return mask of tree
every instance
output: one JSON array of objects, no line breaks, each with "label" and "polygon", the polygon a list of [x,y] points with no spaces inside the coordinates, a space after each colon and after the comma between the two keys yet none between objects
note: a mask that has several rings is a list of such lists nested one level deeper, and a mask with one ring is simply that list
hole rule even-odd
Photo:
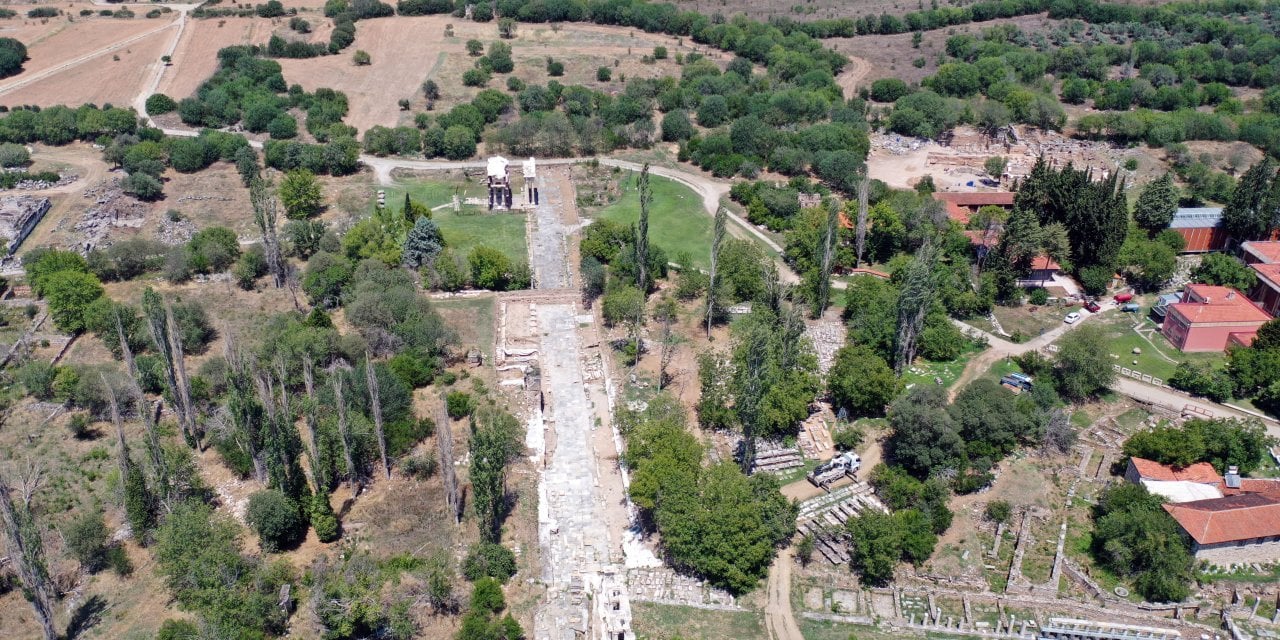
[{"label": "tree", "polygon": [[[474,39],[470,39],[465,43],[465,47],[469,55],[473,57],[478,57],[483,53],[484,45],[480,40]],[[424,83],[424,91],[426,85]]]},{"label": "tree", "polygon": [[637,279],[636,287],[643,292],[648,292],[651,286],[648,270],[650,259],[648,227],[649,229],[649,208],[653,198],[649,178],[649,167],[646,162],[641,171],[638,180],[639,219],[634,231],[633,245]]},{"label": "tree", "polygon": [[1134,206],[1133,217],[1136,224],[1141,228],[1146,231],[1149,236],[1153,236],[1168,227],[1177,211],[1178,197],[1171,174],[1166,173],[1147,184],[1143,189]]},{"label": "tree", "polygon": [[1275,226],[1274,213],[1274,164],[1270,158],[1265,158],[1243,173],[1222,213],[1222,224],[1227,233],[1237,242],[1265,239]]},{"label": "tree", "polygon": [[86,328],[84,316],[85,309],[91,303],[103,295],[104,291],[98,279],[91,274],[73,271],[58,271],[41,279],[41,291],[48,304],[50,313],[58,329],[66,333],[79,333]]},{"label": "tree", "polygon": [[68,525],[63,533],[68,549],[84,569],[92,574],[104,566],[107,556],[107,545],[110,535],[100,511],[84,512]]},{"label": "tree", "polygon": [[1054,374],[1055,384],[1061,396],[1073,400],[1082,400],[1094,396],[1110,387],[1115,378],[1115,373],[1111,366],[1110,341],[1102,329],[1090,326],[1082,326],[1068,333],[1058,341],[1059,349],[1054,360]]},{"label": "tree", "polygon": [[883,586],[889,583],[902,551],[901,533],[893,516],[873,509],[869,509],[845,522],[851,536],[850,545],[851,566],[859,574],[860,580],[866,587]]},{"label": "tree", "polygon": [[1140,291],[1151,291],[1160,289],[1174,274],[1177,268],[1177,257],[1173,249],[1162,243],[1135,234],[1129,237],[1122,248],[1119,258],[1123,273],[1130,284]]},{"label": "tree", "polygon": [[251,494],[244,518],[259,536],[262,549],[266,552],[273,552],[292,547],[305,535],[306,527],[297,504],[283,493],[277,490],[271,489]]},{"label": "tree", "polygon": [[454,125],[445,130],[443,148],[445,157],[452,160],[459,160],[468,158],[474,155],[476,151],[476,142],[475,135],[471,129],[461,125]]},{"label": "tree", "polygon": [[0,524],[3,528],[7,556],[16,570],[18,579],[23,589],[23,594],[30,604],[41,626],[45,640],[56,640],[60,637],[53,628],[53,610],[54,592],[49,576],[40,534],[27,504],[17,506],[13,503],[8,482],[5,478],[0,477]]},{"label": "tree", "polygon": [[1189,583],[1192,578],[1193,559],[1177,523],[1162,507],[1162,500],[1148,492],[1145,486],[1139,484],[1119,483],[1103,491],[1094,510],[1095,528],[1092,543],[1093,556],[1104,566],[1119,575],[1133,578],[1136,590],[1149,602],[1178,602],[1190,595]]},{"label": "tree", "polygon": [[924,323],[937,286],[935,271],[938,254],[937,246],[931,242],[926,242],[917,252],[911,263],[907,266],[898,300],[895,347],[894,368],[899,374],[914,361],[918,347],[917,340],[924,327]]},{"label": "tree", "polygon": [[126,193],[144,201],[153,201],[159,199],[163,192],[163,185],[158,178],[146,173],[136,172],[128,174],[122,183],[122,189]]},{"label": "tree", "polygon": [[145,103],[145,110],[148,115],[154,116],[172,112],[177,109],[177,103],[171,98],[165,94],[157,93],[149,96]]},{"label": "tree", "polygon": [[669,112],[663,116],[661,127],[663,141],[670,142],[677,142],[688,139],[693,136],[696,132],[688,117],[687,111],[678,109]]},{"label": "tree", "polygon": [[278,196],[285,209],[286,216],[291,219],[303,219],[308,218],[320,212],[324,203],[320,186],[314,174],[305,168],[287,172],[280,185],[278,192]]},{"label": "tree", "polygon": [[864,417],[875,417],[883,414],[885,408],[897,394],[901,384],[892,370],[876,352],[867,346],[851,344],[843,347],[836,353],[834,362],[828,375],[828,388],[834,408],[848,411],[851,418]]},{"label": "tree", "polygon": [[12,76],[22,71],[22,65],[27,59],[27,48],[20,42],[14,38],[0,38],[0,78]]},{"label": "tree", "polygon": [[436,223],[428,217],[419,217],[415,221],[406,238],[402,254],[402,261],[405,266],[416,269],[432,264],[445,246],[445,241]]},{"label": "tree", "polygon": [[727,217],[727,209],[722,205],[717,208],[714,218],[712,240],[709,259],[709,274],[706,298],[705,319],[707,338],[711,338],[712,323],[717,313],[717,305],[722,304],[718,299],[719,287],[719,267],[721,248],[726,233]]},{"label": "tree", "polygon": [[1007,166],[1007,159],[1002,156],[990,156],[984,162],[984,169],[989,176],[997,180],[1002,177]]},{"label": "tree", "polygon": [[1211,253],[1204,256],[1200,264],[1191,274],[1192,281],[1202,283],[1233,288],[1243,292],[1249,292],[1257,282],[1254,270],[1236,258],[1225,253]]},{"label": "tree", "polygon": [[947,410],[946,391],[940,387],[931,385],[916,387],[890,405],[888,416],[893,432],[886,444],[890,459],[917,478],[923,478],[946,470],[959,471],[965,467],[965,443],[959,432],[959,427]]},{"label": "tree", "polygon": [[515,19],[510,17],[503,17],[498,19],[498,31],[501,38],[506,39],[512,39],[516,37],[517,27],[517,23]]}]

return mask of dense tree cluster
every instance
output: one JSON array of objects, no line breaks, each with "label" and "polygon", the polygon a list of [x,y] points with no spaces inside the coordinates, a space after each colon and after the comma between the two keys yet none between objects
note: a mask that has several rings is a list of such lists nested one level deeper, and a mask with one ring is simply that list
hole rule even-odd
[{"label": "dense tree cluster", "polygon": [[777,480],[770,474],[744,475],[736,466],[727,462],[703,467],[701,446],[685,425],[683,408],[671,396],[659,395],[642,411],[620,409],[617,418],[627,443],[624,460],[633,473],[630,492],[646,523],[659,532],[665,552],[677,568],[697,574],[713,584],[739,593],[754,588],[766,573],[778,546],[792,536],[798,506],[789,503],[780,493]]},{"label": "dense tree cluster", "polygon": [[1150,602],[1178,602],[1190,595],[1193,559],[1177,523],[1161,506],[1162,500],[1140,484],[1120,483],[1102,491],[1094,510],[1095,529],[1092,540],[1092,551],[1096,559],[1109,570],[1120,576],[1133,579],[1137,592]]},{"label": "dense tree cluster", "polygon": [[1134,434],[1123,445],[1125,455],[1147,459],[1181,468],[1200,462],[1209,462],[1221,473],[1226,473],[1229,467],[1238,467],[1241,474],[1248,474],[1258,468],[1272,442],[1262,425],[1255,422],[1230,419],[1193,419],[1179,426],[1166,426]]}]

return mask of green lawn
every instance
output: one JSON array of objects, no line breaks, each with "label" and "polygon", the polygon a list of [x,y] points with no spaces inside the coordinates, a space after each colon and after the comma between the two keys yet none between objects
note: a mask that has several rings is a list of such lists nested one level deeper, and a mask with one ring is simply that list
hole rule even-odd
[{"label": "green lawn", "polygon": [[[1219,366],[1225,364],[1225,355],[1220,353],[1183,353],[1176,349],[1160,334],[1155,330],[1155,325],[1144,316],[1140,317],[1114,310],[1108,310],[1088,323],[1105,329],[1109,338],[1114,363],[1166,381],[1174,372],[1179,362],[1188,361],[1197,364]],[[1132,353],[1136,347],[1141,353]]]},{"label": "green lawn", "polygon": [[944,362],[932,362],[922,358],[917,360],[914,365],[903,372],[902,379],[906,384],[936,384],[935,378],[941,379],[943,388],[949,388],[960,376],[970,359],[986,348],[971,342],[961,354],[955,360]]},{"label": "green lawn", "polygon": [[[707,269],[712,235],[713,219],[703,208],[701,198],[691,189],[676,181],[652,175],[649,180],[653,195],[649,216],[650,243],[665,250],[668,260],[675,261],[679,254],[688,252],[694,267]],[[618,201],[595,212],[593,217],[629,225],[639,221],[638,172],[625,172],[620,179],[622,194]]]},{"label": "green lawn", "polygon": [[[463,206],[457,214],[449,208],[433,211],[432,218],[439,226],[447,244],[456,254],[465,257],[475,246],[486,245],[501,251],[514,261],[522,263],[527,261],[526,230],[525,214],[521,212],[491,212],[485,208]],[[454,182],[456,183],[422,180],[404,181],[385,187],[387,209],[398,212],[402,211],[405,192],[409,193],[414,202],[433,208],[451,202],[456,188],[460,198],[473,197],[488,197],[484,185],[476,181]]]},{"label": "green lawn", "polygon": [[678,637],[688,640],[717,640],[728,638],[739,640],[765,640],[768,636],[764,626],[763,612],[753,611],[715,611],[683,606],[667,605],[632,600],[633,628],[637,637],[643,640],[659,640]]}]

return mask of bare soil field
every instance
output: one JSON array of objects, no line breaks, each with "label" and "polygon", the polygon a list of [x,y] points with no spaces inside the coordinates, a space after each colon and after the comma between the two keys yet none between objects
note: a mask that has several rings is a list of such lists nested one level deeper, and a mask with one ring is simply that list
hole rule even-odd
[{"label": "bare soil field", "polygon": [[[426,109],[420,86],[428,77],[439,84],[442,95],[435,108],[441,110],[471,99],[481,89],[462,86],[461,76],[475,61],[465,53],[465,42],[472,38],[487,43],[498,40],[495,23],[474,23],[446,15],[358,21],[356,41],[344,54],[301,60],[280,60],[287,83],[300,83],[308,92],[324,86],[346,92],[352,109],[345,121],[363,131],[374,125],[391,126],[412,123],[412,112]],[[517,69],[512,74],[528,83],[546,83],[545,59],[549,54],[566,64],[566,75],[555,79],[564,84],[582,84],[605,90],[620,90],[623,77],[655,77],[678,73],[673,60],[676,53],[696,50],[692,42],[628,29],[580,24],[553,26],[520,24],[516,39],[507,41],[512,47]],[[641,57],[651,54],[654,46],[667,46],[670,59],[652,64],[641,63]],[[595,73],[598,66],[610,66],[614,71],[613,83],[596,83]],[[355,49],[369,52],[372,64],[356,68],[351,59]],[[495,74],[488,86],[505,91],[505,75]],[[410,111],[402,111],[397,104],[402,97],[411,99]],[[454,37],[444,37],[446,25],[453,25]],[[177,97],[187,95],[175,89],[169,93]],[[715,58],[727,61],[728,57],[718,52]]]},{"label": "bare soil field", "polygon": [[718,13],[728,17],[744,14],[755,19],[765,21],[771,18],[780,17],[790,18],[797,21],[806,21],[835,18],[855,18],[865,15],[885,13],[899,15],[920,9],[916,3],[903,0],[808,0],[801,2],[753,2],[749,0],[671,0],[681,11],[696,11],[705,15]]},{"label": "bare soil field", "polygon": [[165,69],[156,92],[167,94],[176,100],[192,95],[200,84],[215,72],[218,64],[216,55],[218,50],[227,46],[247,44],[265,44],[270,38],[272,26],[271,20],[255,18],[220,18],[216,19],[189,19],[185,31],[173,55],[173,64]]},{"label": "bare soil field", "polygon": [[43,106],[111,103],[120,106],[129,106],[144,88],[151,76],[151,72],[169,46],[174,33],[171,27],[131,43],[118,50],[97,56],[50,76],[3,94],[2,100],[11,104],[35,104]]}]

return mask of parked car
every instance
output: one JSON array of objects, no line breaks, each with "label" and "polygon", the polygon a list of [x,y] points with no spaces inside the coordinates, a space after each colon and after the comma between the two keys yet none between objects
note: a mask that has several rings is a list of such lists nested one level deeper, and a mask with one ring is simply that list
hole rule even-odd
[{"label": "parked car", "polygon": [[1065,316],[1064,321],[1067,324],[1073,324],[1080,319],[1081,315],[1079,312],[1071,312]]},{"label": "parked car", "polygon": [[1097,302],[1090,300],[1085,305],[1085,309],[1092,313],[1098,313],[1101,309]]},{"label": "parked car", "polygon": [[1118,303],[1126,303],[1132,300],[1134,296],[1129,293],[1115,295],[1113,299]]},{"label": "parked car", "polygon": [[1123,312],[1137,313],[1141,310],[1141,306],[1137,303],[1129,302],[1122,305],[1119,309]]}]

